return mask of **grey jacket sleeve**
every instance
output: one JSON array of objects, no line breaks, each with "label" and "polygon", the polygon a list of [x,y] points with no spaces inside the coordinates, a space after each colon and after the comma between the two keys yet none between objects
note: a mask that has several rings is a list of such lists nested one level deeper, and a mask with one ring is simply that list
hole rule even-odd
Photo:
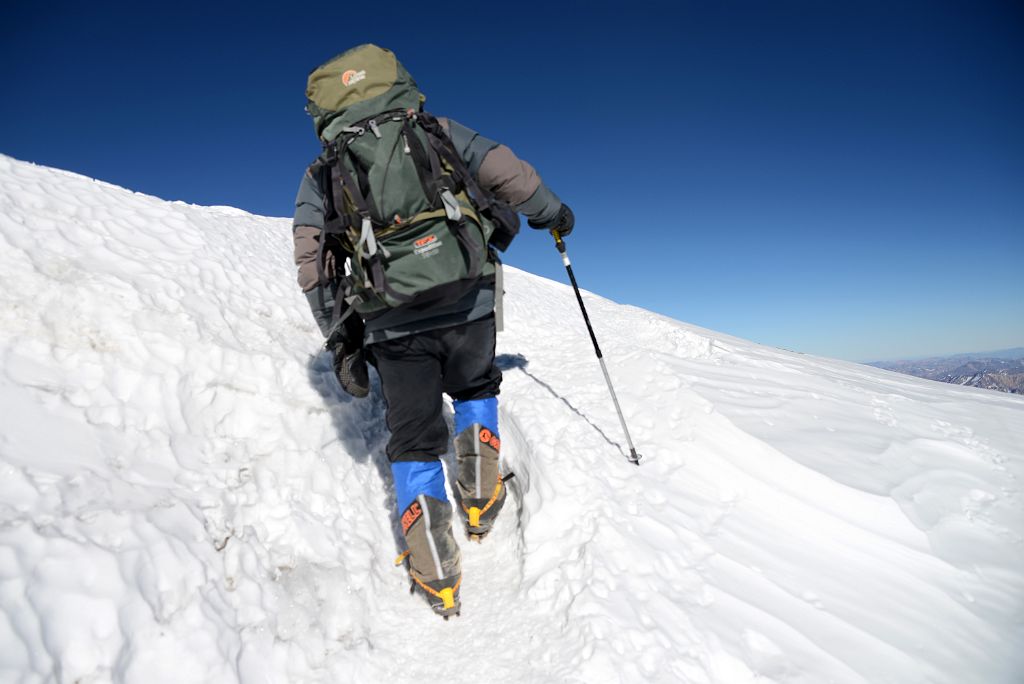
[{"label": "grey jacket sleeve", "polygon": [[[331,316],[334,303],[334,293],[321,287],[317,267],[320,238],[324,222],[323,211],[323,198],[317,184],[307,170],[302,179],[295,202],[295,213],[293,221],[293,235],[294,259],[298,272],[298,284],[306,295],[314,317],[325,338],[330,330]],[[324,270],[330,278],[334,273],[334,262],[332,254],[328,253]]]},{"label": "grey jacket sleeve", "polygon": [[534,168],[527,162],[518,158],[509,148],[485,137],[453,120],[439,118],[440,123],[448,132],[454,146],[480,184],[535,222],[544,223],[555,218],[562,203],[560,199],[544,184]]},{"label": "grey jacket sleeve", "polygon": [[311,226],[321,229],[324,223],[323,197],[317,184],[308,169],[302,177],[295,202],[295,212],[293,222],[293,230],[301,226]]},{"label": "grey jacket sleeve", "polygon": [[304,292],[312,291],[319,283],[317,265],[320,237],[324,223],[323,200],[318,185],[307,170],[302,179],[295,202],[295,212],[293,224],[294,261],[298,270],[298,283]]}]

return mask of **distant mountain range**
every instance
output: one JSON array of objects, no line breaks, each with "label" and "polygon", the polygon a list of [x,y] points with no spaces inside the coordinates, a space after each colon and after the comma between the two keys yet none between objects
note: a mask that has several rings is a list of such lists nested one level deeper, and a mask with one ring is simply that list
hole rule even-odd
[{"label": "distant mountain range", "polygon": [[995,390],[1017,394],[1024,394],[1024,346],[1000,351],[971,354],[959,354],[945,357],[879,362],[873,362],[868,365],[914,376],[949,383]]}]

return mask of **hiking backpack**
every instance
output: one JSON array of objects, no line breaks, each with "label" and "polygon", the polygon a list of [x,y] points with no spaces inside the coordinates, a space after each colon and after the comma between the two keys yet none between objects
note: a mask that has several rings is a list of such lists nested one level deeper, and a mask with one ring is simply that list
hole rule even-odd
[{"label": "hiking backpack", "polygon": [[334,319],[343,300],[365,317],[398,307],[426,308],[456,301],[485,278],[494,275],[497,258],[492,248],[504,250],[519,229],[518,215],[478,185],[437,119],[420,109],[424,99],[413,80],[390,51],[365,44],[341,54],[311,72],[306,93],[308,108],[324,150],[310,168],[324,196],[324,223],[318,260],[321,283],[325,284],[324,265],[328,253],[333,253],[339,274],[346,263],[343,295],[338,296]]}]

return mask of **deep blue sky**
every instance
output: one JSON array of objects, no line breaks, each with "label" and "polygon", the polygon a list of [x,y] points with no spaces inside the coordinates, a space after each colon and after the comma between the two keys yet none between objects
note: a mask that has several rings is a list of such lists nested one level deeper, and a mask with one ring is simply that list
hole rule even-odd
[{"label": "deep blue sky", "polygon": [[[723,332],[800,351],[861,361],[1024,346],[1024,9],[1019,2],[864,2],[404,3],[310,3],[261,7],[260,3],[5,3],[0,11],[0,153],[71,170],[164,198],[239,207],[261,214],[288,217],[300,174],[319,149],[303,107],[305,78],[310,68],[357,43],[374,42],[394,50],[428,96],[427,106],[507,144],[532,163],[579,217],[570,247],[581,285],[599,294]],[[546,234],[528,231],[512,246],[506,262],[564,282],[564,270]]]}]

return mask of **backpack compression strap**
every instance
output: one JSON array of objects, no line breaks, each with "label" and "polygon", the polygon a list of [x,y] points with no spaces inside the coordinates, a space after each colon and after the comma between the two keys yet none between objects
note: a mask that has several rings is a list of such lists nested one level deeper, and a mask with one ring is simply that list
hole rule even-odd
[{"label": "backpack compression strap", "polygon": [[380,226],[383,222],[374,219],[373,208],[340,158],[347,143],[347,139],[339,152],[339,158],[331,167],[332,183],[336,191],[335,198],[342,189],[347,192],[355,205],[360,221],[360,236],[355,247],[355,255],[362,256],[364,245],[370,266],[371,286],[379,291],[385,289],[385,282],[382,255],[387,256],[387,251],[382,245],[378,246],[374,230],[375,225]]},{"label": "backpack compression strap", "polygon": [[[465,217],[455,195],[466,187],[465,177],[456,165],[449,161],[453,174],[443,173],[438,151],[428,127],[432,121],[436,125],[436,120],[422,112],[406,119],[403,125],[408,147],[413,158],[421,184],[427,197],[431,199],[434,208],[443,208],[447,218],[453,225],[456,238],[463,247],[470,259],[469,270],[470,277],[478,277],[482,271],[482,261],[468,234],[469,230]],[[415,122],[423,129],[429,143],[426,149],[415,135],[411,125]],[[431,176],[425,176],[428,168]],[[427,125],[419,123],[420,119]]]}]

